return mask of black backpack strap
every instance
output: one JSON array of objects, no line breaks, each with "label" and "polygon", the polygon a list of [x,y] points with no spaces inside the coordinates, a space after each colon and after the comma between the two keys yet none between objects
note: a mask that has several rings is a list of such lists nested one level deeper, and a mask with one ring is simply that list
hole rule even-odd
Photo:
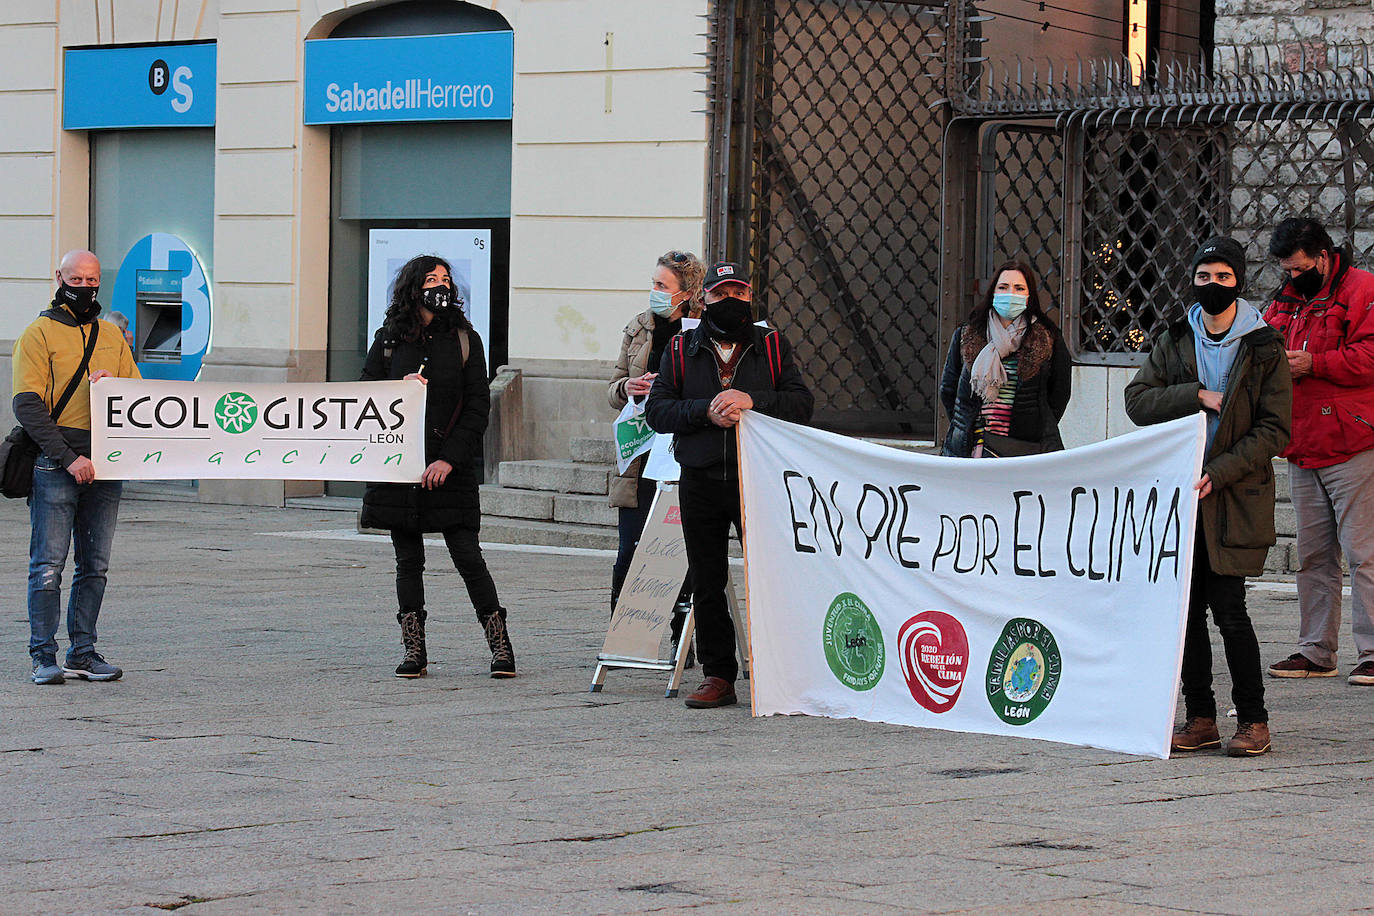
[{"label": "black backpack strap", "polygon": [[91,321],[91,332],[87,338],[81,363],[52,411],[52,420],[56,422],[71,399],[82,378],[86,375],[93,353],[98,335],[99,320]]}]

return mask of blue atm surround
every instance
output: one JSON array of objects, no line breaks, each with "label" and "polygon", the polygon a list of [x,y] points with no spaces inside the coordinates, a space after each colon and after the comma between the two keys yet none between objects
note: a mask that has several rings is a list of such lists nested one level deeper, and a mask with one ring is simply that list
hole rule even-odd
[{"label": "blue atm surround", "polygon": [[[135,343],[136,358],[146,350],[165,355],[160,359],[138,359],[138,366],[144,378],[189,381],[196,379],[210,345],[211,309],[210,283],[199,260],[189,246],[179,238],[167,233],[153,233],[139,240],[129,251],[120,266],[109,307],[128,316]],[[178,358],[170,359],[165,356],[175,344],[180,350]]]}]

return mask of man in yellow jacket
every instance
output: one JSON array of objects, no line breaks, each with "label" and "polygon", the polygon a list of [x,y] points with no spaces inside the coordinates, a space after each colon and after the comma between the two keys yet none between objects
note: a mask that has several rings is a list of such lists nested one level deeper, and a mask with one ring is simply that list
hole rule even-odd
[{"label": "man in yellow jacket", "polygon": [[[28,583],[28,607],[34,683],[62,684],[65,675],[103,682],[118,679],[123,672],[96,653],[96,625],[103,598],[122,487],[121,481],[97,480],[91,458],[90,384],[106,376],[141,377],[120,328],[97,318],[101,267],[91,251],[75,250],[63,256],[56,276],[59,286],[51,306],[26,328],[16,343],[13,358],[13,410],[20,423],[40,447],[29,504],[32,527]],[[75,566],[68,608],[69,649],[64,664],[58,667],[56,634],[60,616],[62,577],[69,547],[75,543]],[[97,335],[89,365],[59,417],[51,413],[80,366],[91,334]]]}]

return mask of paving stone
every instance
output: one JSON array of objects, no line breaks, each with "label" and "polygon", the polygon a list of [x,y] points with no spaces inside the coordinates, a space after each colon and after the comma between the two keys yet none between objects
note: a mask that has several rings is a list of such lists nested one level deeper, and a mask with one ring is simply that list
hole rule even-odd
[{"label": "paving stone", "polygon": [[[132,500],[124,502],[100,632],[102,651],[127,671],[121,682],[38,688],[28,682],[24,596],[28,526],[24,505],[0,501],[0,577],[10,609],[10,673],[0,678],[0,821],[12,840],[0,848],[0,912],[334,913],[878,913],[1033,910],[1073,914],[1156,912],[1165,907],[1211,912],[1272,910],[1349,912],[1368,906],[1370,886],[1362,836],[1374,812],[1368,767],[1369,691],[1335,678],[1265,682],[1276,750],[1252,761],[1210,754],[1160,761],[1037,741],[804,717],[750,718],[747,707],[695,712],[663,697],[664,674],[614,671],[600,695],[587,690],[605,626],[610,555],[491,547],[485,551],[510,621],[521,677],[491,681],[481,631],[440,540],[426,541],[431,675],[412,683],[391,676],[401,648],[394,616],[394,559],[388,539],[351,533],[335,513]],[[1297,599],[1280,585],[1248,592],[1265,663],[1294,651]],[[1219,640],[1214,639],[1217,696],[1224,705],[1230,689]],[[1339,660],[1342,673],[1355,662],[1347,644]],[[1227,878],[1246,894],[1226,895]]]}]

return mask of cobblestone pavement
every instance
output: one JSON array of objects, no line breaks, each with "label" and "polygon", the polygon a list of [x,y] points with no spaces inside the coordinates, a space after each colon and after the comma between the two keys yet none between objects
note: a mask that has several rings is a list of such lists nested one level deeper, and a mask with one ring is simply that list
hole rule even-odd
[{"label": "cobblestone pavement", "polygon": [[[612,672],[604,694],[587,692],[605,621],[610,557],[490,548],[487,556],[510,614],[521,677],[491,681],[480,631],[441,547],[430,546],[430,676],[411,682],[392,677],[401,649],[393,615],[390,544],[350,534],[347,514],[126,500],[99,647],[127,672],[121,682],[38,687],[29,682],[24,601],[27,518],[22,502],[0,505],[10,673],[0,678],[1,913],[700,913],[1056,912],[1344,913],[1374,909],[1370,824],[1374,821],[1374,689],[1349,687],[1343,678],[1267,682],[1276,749],[1268,757],[1235,761],[1214,752],[1165,762],[1036,741],[797,717],[751,720],[746,707],[694,712],[663,696],[663,674]],[[1250,592],[1266,662],[1290,653],[1297,605],[1289,584],[1275,583]]]}]

